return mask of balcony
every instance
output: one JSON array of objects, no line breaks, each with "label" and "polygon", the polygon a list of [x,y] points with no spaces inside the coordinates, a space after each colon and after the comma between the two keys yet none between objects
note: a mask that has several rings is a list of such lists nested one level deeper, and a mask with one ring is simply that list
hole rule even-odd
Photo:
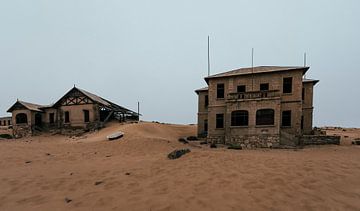
[{"label": "balcony", "polygon": [[275,98],[280,97],[280,93],[279,90],[269,90],[267,91],[255,91],[239,93],[229,93],[227,97],[227,100],[232,101],[245,100],[262,99]]}]

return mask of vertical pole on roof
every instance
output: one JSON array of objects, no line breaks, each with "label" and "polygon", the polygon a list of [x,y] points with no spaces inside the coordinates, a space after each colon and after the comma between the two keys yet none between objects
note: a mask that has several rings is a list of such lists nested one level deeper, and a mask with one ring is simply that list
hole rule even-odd
[{"label": "vertical pole on roof", "polygon": [[208,41],[207,39],[208,43],[208,76],[210,76],[210,38],[208,35]]},{"label": "vertical pole on roof", "polygon": [[138,100],[138,121],[140,121],[140,104]]},{"label": "vertical pole on roof", "polygon": [[251,62],[252,68],[252,91],[254,91],[254,48],[252,48],[252,64]]},{"label": "vertical pole on roof", "polygon": [[[307,60],[306,62],[307,58],[306,51],[304,54],[304,67],[306,67],[306,64]],[[304,79],[306,79],[306,72],[304,75]]]}]

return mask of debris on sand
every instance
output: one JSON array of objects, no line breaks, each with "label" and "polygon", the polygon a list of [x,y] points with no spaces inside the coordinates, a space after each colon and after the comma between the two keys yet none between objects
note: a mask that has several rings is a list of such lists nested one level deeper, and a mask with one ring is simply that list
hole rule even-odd
[{"label": "debris on sand", "polygon": [[72,199],[70,199],[66,197],[64,198],[66,199],[64,199],[66,203],[68,203],[72,202]]},{"label": "debris on sand", "polygon": [[130,175],[132,173],[126,172],[125,175]]},{"label": "debris on sand", "polygon": [[351,143],[354,145],[360,145],[360,138],[356,138],[358,139],[353,139],[355,140]]},{"label": "debris on sand", "polygon": [[217,148],[217,145],[213,143],[210,145],[210,148]]},{"label": "debris on sand", "polygon": [[123,137],[124,135],[124,133],[120,131],[117,132],[107,136],[107,139],[110,140],[115,140]]},{"label": "debris on sand", "polygon": [[105,182],[101,181],[97,181],[93,184],[95,185],[96,185],[96,186],[101,184]]},{"label": "debris on sand", "polygon": [[186,138],[188,139],[186,140],[191,141],[196,141],[199,139],[195,136],[190,136]]},{"label": "debris on sand", "polygon": [[190,149],[182,149],[178,150],[175,150],[169,154],[168,153],[168,158],[171,159],[177,159],[181,157],[183,155],[187,153],[191,152]]},{"label": "debris on sand", "polygon": [[238,150],[242,150],[242,146],[238,144],[233,144],[229,146],[228,149]]},{"label": "debris on sand", "polygon": [[28,164],[32,162],[33,161],[27,161],[24,163]]},{"label": "debris on sand", "polygon": [[183,138],[179,138],[178,141],[184,144],[188,144],[188,141],[187,140]]}]

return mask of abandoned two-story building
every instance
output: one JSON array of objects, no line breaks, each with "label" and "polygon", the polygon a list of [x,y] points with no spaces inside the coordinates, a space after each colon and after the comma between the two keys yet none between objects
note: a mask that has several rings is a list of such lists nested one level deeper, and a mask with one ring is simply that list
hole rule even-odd
[{"label": "abandoned two-story building", "polygon": [[134,120],[139,120],[139,114],[133,111],[109,101],[103,98],[74,86],[70,91],[69,91],[55,103],[51,105],[41,105],[25,102],[18,100],[6,111],[12,113],[13,131],[15,136],[19,137],[31,134],[37,130],[41,131],[51,129],[72,129],[76,128],[85,129],[95,129],[103,127],[106,122],[112,119],[115,119],[119,121]]},{"label": "abandoned two-story building", "polygon": [[318,80],[304,79],[304,74],[308,71],[309,67],[258,66],[258,67],[242,68],[206,77],[204,79],[209,86],[195,91],[198,95],[198,135],[207,138],[209,142],[227,144],[240,144],[247,147],[270,147],[282,144],[287,144],[294,141],[296,137],[312,133],[313,111],[313,87],[319,82]]}]

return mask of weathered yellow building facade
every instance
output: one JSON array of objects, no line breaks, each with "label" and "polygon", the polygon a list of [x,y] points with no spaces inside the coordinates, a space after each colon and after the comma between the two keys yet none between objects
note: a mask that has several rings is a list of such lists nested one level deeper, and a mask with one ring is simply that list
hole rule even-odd
[{"label": "weathered yellow building facade", "polygon": [[319,80],[304,79],[304,74],[308,71],[309,67],[290,67],[268,66],[262,66],[251,68],[243,68],[205,77],[208,87],[196,90],[199,99],[198,108],[198,136],[207,137],[209,142],[228,144],[237,143],[247,147],[270,147],[282,144],[297,144],[292,142],[297,137],[306,134],[311,134],[312,130],[313,108],[313,87]]}]

